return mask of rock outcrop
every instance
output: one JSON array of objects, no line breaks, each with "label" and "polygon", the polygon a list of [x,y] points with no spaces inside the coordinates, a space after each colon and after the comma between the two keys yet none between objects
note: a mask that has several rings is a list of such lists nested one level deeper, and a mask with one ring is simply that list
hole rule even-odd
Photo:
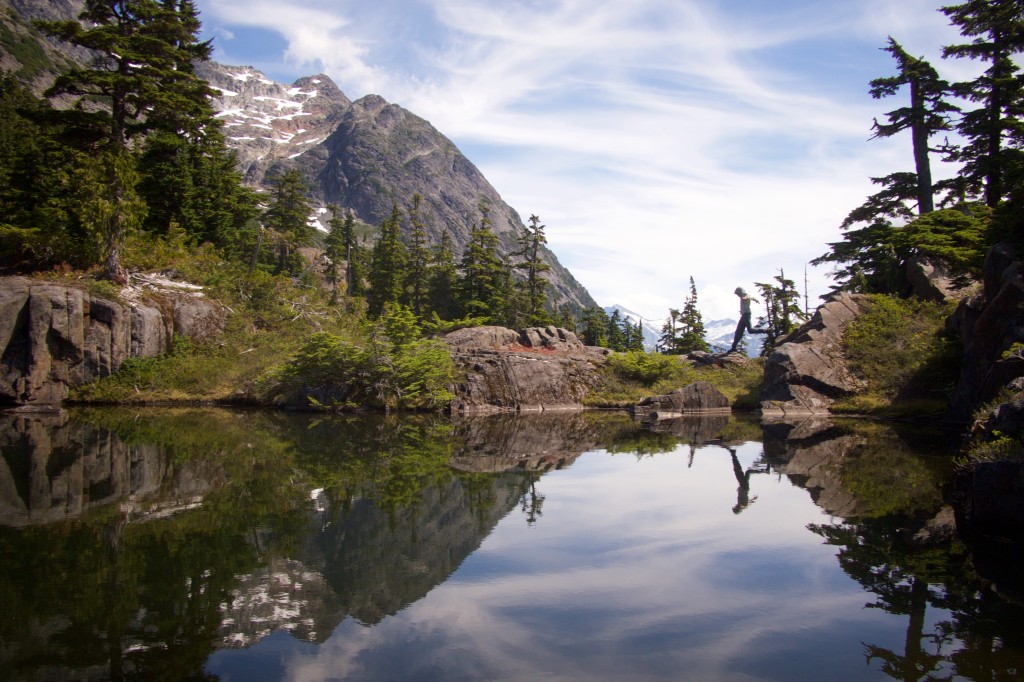
[{"label": "rock outcrop", "polygon": [[1015,380],[1024,377],[1024,359],[1017,354],[1007,353],[1014,343],[1024,343],[1024,265],[1013,247],[1008,244],[1001,244],[992,248],[986,257],[982,293],[961,302],[947,326],[963,340],[964,353],[959,380],[952,396],[948,416],[953,419],[964,421],[969,419],[978,406],[991,400]]},{"label": "rock outcrop", "polygon": [[444,336],[457,367],[465,373],[465,379],[454,387],[455,399],[451,404],[454,413],[479,413],[509,411],[582,410],[582,401],[593,386],[596,366],[604,361],[607,351],[585,346],[573,332],[553,327],[527,329],[520,332],[493,326],[459,330]]},{"label": "rock outcrop", "polygon": [[841,350],[841,341],[846,328],[861,312],[860,295],[841,293],[832,297],[818,309],[811,319],[782,340],[766,360],[761,409],[763,415],[771,417],[786,415],[825,414],[835,399],[849,395],[857,390],[859,384],[847,369]]},{"label": "rock outcrop", "polygon": [[647,397],[631,409],[635,418],[645,421],[654,421],[679,417],[688,414],[722,412],[731,411],[728,399],[711,382],[699,381],[682,388],[676,389],[664,395]]},{"label": "rock outcrop", "polygon": [[1024,540],[1024,461],[993,461],[989,462],[974,462],[958,470],[954,483],[954,506],[958,530],[966,539],[972,539],[976,536],[996,536],[1013,539],[1019,542]]},{"label": "rock outcrop", "polygon": [[222,331],[226,312],[223,306],[203,298],[199,293],[167,281],[150,278],[146,284],[122,291],[123,302],[100,298],[83,289],[19,277],[0,279],[0,404],[51,405],[60,403],[67,395],[70,388],[110,375],[129,357],[149,357],[168,352],[175,335],[189,336],[197,340],[206,340]]}]

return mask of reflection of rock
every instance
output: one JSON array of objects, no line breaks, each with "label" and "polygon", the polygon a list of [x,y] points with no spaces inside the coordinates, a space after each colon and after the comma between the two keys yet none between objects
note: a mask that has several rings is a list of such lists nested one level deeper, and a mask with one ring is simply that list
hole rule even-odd
[{"label": "reflection of rock", "polygon": [[826,420],[809,419],[801,422],[768,422],[764,424],[764,448],[765,456],[774,471],[786,475],[796,483],[809,491],[815,503],[830,514],[844,518],[857,515],[857,501],[841,484],[842,461],[864,442],[864,438],[854,435],[844,434]]},{"label": "reflection of rock", "polygon": [[524,415],[484,415],[462,419],[456,422],[456,436],[465,443],[465,449],[451,458],[451,466],[462,471],[495,473],[515,469],[539,471],[563,467],[575,460],[581,453],[599,447],[603,440],[602,426],[605,422],[587,413],[543,413]]},{"label": "reflection of rock", "polygon": [[992,462],[973,462],[957,471],[954,489],[954,503],[957,514],[957,526],[962,535],[969,537],[979,535],[995,535],[1024,540],[1024,462],[1014,461],[996,461]]},{"label": "reflection of rock", "polygon": [[682,388],[676,389],[665,395],[647,397],[633,407],[633,417],[647,421],[656,421],[662,419],[678,417],[688,413],[705,412],[730,412],[729,400],[710,382],[699,381]]},{"label": "reflection of rock", "polygon": [[605,352],[585,347],[572,332],[552,327],[527,329],[519,332],[499,327],[480,327],[453,332],[445,337],[456,365],[465,373],[465,381],[454,387],[457,398],[451,403],[453,411],[459,413],[481,413],[503,411],[582,410],[582,401],[595,381],[595,364],[603,361]]},{"label": "reflection of rock", "polygon": [[669,419],[659,419],[645,423],[646,429],[658,433],[665,433],[676,437],[683,442],[695,445],[699,445],[718,440],[723,429],[729,424],[730,414],[707,414],[705,415],[692,415]]},{"label": "reflection of rock", "polygon": [[0,463],[0,525],[23,526],[52,522],[76,517],[95,507],[119,502],[129,517],[150,518],[193,507],[211,490],[225,484],[224,472],[212,461],[199,461],[175,464],[167,451],[160,446],[144,444],[126,444],[111,432],[68,420],[63,414],[0,414],[0,443],[4,455]]},{"label": "reflection of rock", "polygon": [[852,393],[859,387],[846,368],[841,349],[841,341],[846,328],[861,312],[859,295],[844,293],[834,296],[816,311],[813,317],[796,330],[782,339],[780,344],[766,359],[761,411],[765,416],[826,413],[834,400]]}]

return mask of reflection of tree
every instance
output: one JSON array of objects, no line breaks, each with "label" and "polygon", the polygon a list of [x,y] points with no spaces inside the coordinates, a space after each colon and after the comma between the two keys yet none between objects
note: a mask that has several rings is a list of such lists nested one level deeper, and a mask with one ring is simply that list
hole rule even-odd
[{"label": "reflection of tree", "polygon": [[524,493],[521,499],[521,511],[525,514],[528,525],[533,525],[542,514],[542,508],[545,496],[538,493],[536,489],[536,483],[541,476],[540,472],[528,472],[525,477],[529,484],[528,492]]},{"label": "reflection of tree", "polygon": [[[907,628],[902,651],[894,651],[872,644],[864,645],[868,661],[878,661],[882,671],[891,677],[902,680],[941,679],[1012,679],[1010,672],[1024,665],[1023,634],[1019,626],[1024,620],[1024,609],[1002,602],[983,586],[974,573],[964,547],[958,543],[934,542],[914,538],[922,523],[898,522],[893,516],[833,525],[810,525],[811,530],[839,549],[838,560],[842,569],[877,599],[868,608],[879,608],[893,615],[907,616]],[[928,606],[949,611],[949,618],[938,622],[930,633],[926,628]]]}]

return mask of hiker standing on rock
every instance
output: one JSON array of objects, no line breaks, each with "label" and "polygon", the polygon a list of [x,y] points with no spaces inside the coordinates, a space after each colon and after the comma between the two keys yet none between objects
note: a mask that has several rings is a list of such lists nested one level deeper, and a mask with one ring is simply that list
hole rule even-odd
[{"label": "hiker standing on rock", "polygon": [[740,299],[740,318],[736,328],[732,345],[729,352],[735,352],[739,345],[745,332],[756,333],[760,334],[765,333],[763,330],[752,327],[751,322],[751,301],[759,300],[751,296],[741,287],[737,287],[734,292]]}]

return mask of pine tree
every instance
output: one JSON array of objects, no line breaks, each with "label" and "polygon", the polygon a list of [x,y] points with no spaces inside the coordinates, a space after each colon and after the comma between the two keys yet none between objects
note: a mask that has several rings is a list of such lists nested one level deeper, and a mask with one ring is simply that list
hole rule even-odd
[{"label": "pine tree", "polygon": [[683,354],[698,351],[708,351],[708,345],[705,339],[705,330],[702,316],[697,303],[697,292],[694,280],[691,275],[690,280],[690,293],[685,302],[679,321],[680,330],[676,352]]},{"label": "pine tree", "polygon": [[312,245],[316,229],[309,224],[309,218],[313,210],[305,194],[307,189],[298,170],[291,169],[273,179],[274,187],[270,205],[264,215],[264,223],[276,238],[278,251],[278,270],[283,271],[293,271],[301,265],[293,260],[294,251],[299,247]]},{"label": "pine tree", "polygon": [[778,340],[793,331],[806,316],[799,308],[799,294],[794,281],[785,278],[784,271],[780,269],[780,274],[773,278],[775,283],[755,283],[764,298],[766,313],[765,319],[766,335],[761,354],[766,357],[776,346]]},{"label": "pine tree", "polygon": [[188,0],[88,0],[77,21],[41,22],[37,25],[48,34],[98,54],[92,68],[75,68],[59,76],[47,93],[47,97],[70,96],[77,99],[77,106],[54,113],[82,146],[93,146],[102,165],[102,182],[107,192],[93,204],[92,223],[102,236],[107,275],[116,282],[126,282],[120,252],[128,232],[140,227],[146,211],[136,192],[137,173],[131,150],[132,141],[155,129],[190,135],[202,135],[202,122],[211,119],[210,87],[195,75],[193,63],[210,59],[210,43],[197,41],[199,23],[194,4]]},{"label": "pine tree", "polygon": [[1006,197],[1012,186],[1020,183],[1022,158],[1021,145],[1024,140],[1024,124],[1020,119],[1024,102],[1024,82],[1014,58],[1024,50],[1024,8],[1018,0],[970,0],[964,3],[940,8],[953,24],[960,27],[962,36],[974,39],[969,43],[945,46],[942,57],[966,58],[987,63],[986,71],[973,81],[956,83],[951,87],[956,95],[981,105],[976,109],[963,112],[957,127],[966,144],[952,152],[951,159],[963,163],[958,177],[961,190],[969,195],[983,194],[985,204],[994,208]]},{"label": "pine tree", "polygon": [[670,307],[669,314],[661,329],[661,335],[658,341],[658,348],[661,353],[668,354],[675,354],[679,353],[679,341],[680,319],[682,315],[681,311]]},{"label": "pine tree", "polygon": [[624,351],[626,348],[626,338],[623,330],[621,314],[616,308],[607,319],[607,327],[606,331],[607,347],[616,351]]},{"label": "pine tree", "polygon": [[482,216],[480,223],[472,228],[469,241],[466,245],[460,265],[461,275],[457,285],[457,296],[462,315],[489,318],[502,307],[504,296],[504,265],[497,251],[498,240],[491,227],[488,208],[483,204],[480,208]]},{"label": "pine tree", "polygon": [[368,313],[373,317],[379,317],[387,304],[400,302],[403,294],[403,287],[406,277],[405,271],[407,260],[406,250],[400,239],[401,229],[400,213],[397,204],[393,204],[391,215],[381,225],[379,238],[373,249],[369,276],[370,288],[368,299]]},{"label": "pine tree", "polygon": [[404,290],[405,294],[404,302],[419,319],[425,315],[428,302],[430,252],[427,245],[427,236],[425,226],[421,214],[421,207],[422,197],[418,193],[413,195],[412,206],[409,210],[410,227],[408,253],[408,263],[405,275],[406,279]]},{"label": "pine tree", "polygon": [[148,212],[142,228],[158,234],[165,234],[175,225],[197,241],[213,243],[231,257],[243,257],[247,247],[245,230],[252,231],[259,216],[258,197],[254,190],[244,185],[234,152],[229,149],[216,121],[199,137],[182,136],[174,132],[158,131],[147,136],[139,158],[139,193],[146,202]]},{"label": "pine tree", "polygon": [[446,229],[442,231],[440,242],[431,249],[431,256],[428,285],[428,308],[439,316],[443,320],[451,320],[458,316],[456,300],[456,289],[458,276],[455,260],[453,243],[449,231]]},{"label": "pine tree", "polygon": [[543,326],[551,323],[551,316],[545,308],[547,299],[546,288],[548,283],[542,274],[550,269],[550,265],[542,260],[542,247],[548,242],[544,233],[545,225],[541,224],[538,216],[531,214],[526,234],[520,240],[521,250],[516,254],[524,259],[518,268],[526,273],[524,285],[526,295],[525,324],[529,326]]},{"label": "pine tree", "polygon": [[[879,207],[883,215],[909,217],[905,210],[905,201],[916,200],[918,215],[934,211],[934,191],[931,172],[929,140],[935,133],[951,130],[950,117],[958,108],[946,100],[950,87],[926,60],[910,56],[894,38],[890,37],[886,49],[897,62],[898,72],[897,76],[877,78],[870,82],[870,95],[877,99],[894,95],[904,86],[909,86],[910,105],[886,113],[888,123],[880,123],[875,119],[873,139],[890,137],[906,130],[911,131],[915,173],[898,173],[873,181],[886,186],[886,191],[869,198],[868,205],[877,218]],[[849,216],[844,227],[855,221],[867,221],[863,207]]]},{"label": "pine tree", "polygon": [[592,307],[584,310],[582,321],[582,337],[585,344],[590,346],[609,347],[608,340],[609,319],[604,310],[599,307]]},{"label": "pine tree", "polygon": [[345,221],[352,216],[348,213],[345,220],[341,216],[341,209],[336,205],[329,205],[328,209],[332,215],[328,223],[329,231],[324,240],[325,255],[330,261],[327,278],[331,285],[331,304],[337,303],[338,297],[338,270],[340,263],[348,258],[348,253],[345,236]]}]

